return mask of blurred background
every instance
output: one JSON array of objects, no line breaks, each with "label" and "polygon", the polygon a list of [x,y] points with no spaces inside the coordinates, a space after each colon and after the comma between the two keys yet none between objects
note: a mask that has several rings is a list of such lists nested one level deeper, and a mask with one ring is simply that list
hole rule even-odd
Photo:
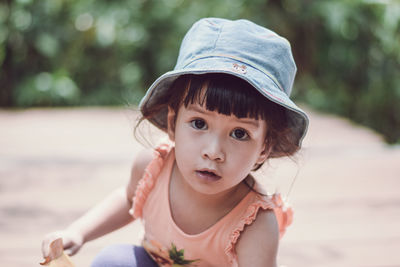
[{"label": "blurred background", "polygon": [[[24,267],[38,266],[41,259],[40,245],[44,234],[65,227],[114,189],[127,182],[131,162],[143,146],[132,135],[137,116],[135,108],[149,86],[158,76],[173,68],[184,33],[199,18],[211,16],[233,19],[245,18],[272,29],[287,38],[291,43],[298,69],[293,96],[310,116],[310,127],[301,152],[295,159],[269,161],[259,173],[267,187],[273,186],[289,197],[295,209],[295,220],[280,244],[279,263],[283,266],[325,267],[336,266],[392,267],[400,265],[398,251],[400,244],[400,2],[396,0],[337,0],[333,1],[289,0],[96,0],[0,0],[0,259],[3,266]],[[112,243],[139,243],[143,231],[137,222],[121,230],[87,244],[73,260],[78,267],[88,266],[100,249]]]},{"label": "blurred background", "polygon": [[160,75],[174,67],[180,42],[184,34],[195,21],[202,17],[213,16],[233,19],[246,18],[272,29],[287,38],[292,44],[295,59],[299,68],[294,90],[294,98],[314,108],[337,114],[374,129],[383,135],[388,143],[398,143],[400,138],[400,3],[395,0],[338,0],[334,1],[288,0],[218,0],[187,1],[183,0],[120,0],[116,1],[88,0],[73,1],[69,0],[2,0],[0,4],[0,106],[7,107],[112,105],[137,104],[150,84]]}]

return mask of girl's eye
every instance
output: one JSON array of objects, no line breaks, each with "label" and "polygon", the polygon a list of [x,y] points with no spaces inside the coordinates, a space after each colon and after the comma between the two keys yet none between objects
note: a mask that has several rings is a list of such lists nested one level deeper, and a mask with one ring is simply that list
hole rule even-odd
[{"label": "girl's eye", "polygon": [[247,140],[249,137],[248,133],[243,129],[239,129],[241,128],[237,129],[236,129],[232,131],[231,136],[236,139],[241,140]]},{"label": "girl's eye", "polygon": [[191,121],[191,126],[196,129],[200,130],[204,130],[207,129],[207,126],[204,120],[200,119],[195,119]]}]

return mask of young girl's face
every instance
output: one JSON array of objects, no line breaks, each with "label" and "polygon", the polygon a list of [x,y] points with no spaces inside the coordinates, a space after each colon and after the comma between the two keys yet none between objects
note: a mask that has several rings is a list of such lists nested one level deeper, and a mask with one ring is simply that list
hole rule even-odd
[{"label": "young girl's face", "polygon": [[233,115],[224,115],[217,112],[208,110],[203,106],[197,103],[187,105],[182,105],[176,114],[170,108],[168,116],[170,126],[168,132],[171,139],[175,141],[175,151],[177,168],[179,173],[188,184],[196,191],[205,194],[216,194],[226,192],[238,185],[244,180],[255,166],[264,162],[268,156],[265,141],[267,126],[265,121],[261,119],[245,118],[238,118]]}]

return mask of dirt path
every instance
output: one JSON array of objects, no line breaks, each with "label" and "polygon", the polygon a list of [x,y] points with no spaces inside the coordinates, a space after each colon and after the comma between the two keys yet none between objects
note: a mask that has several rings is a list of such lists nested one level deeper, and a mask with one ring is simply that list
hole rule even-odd
[{"label": "dirt path", "polygon": [[[2,266],[19,267],[36,267],[41,260],[40,245],[43,235],[50,231],[63,228],[115,188],[119,187],[127,181],[131,160],[140,147],[131,134],[136,115],[128,109],[38,109],[22,111],[0,111],[0,257]],[[299,170],[297,180],[290,195],[290,200],[295,208],[295,222],[282,240],[279,254],[280,264],[288,266],[400,266],[400,148],[386,147],[378,136],[366,129],[353,125],[342,119],[310,112],[311,123],[308,135],[304,142],[304,150],[295,163],[289,160],[271,162],[263,171],[283,192],[287,192],[293,179]],[[111,243],[138,243],[143,230],[137,222],[123,229],[88,244],[73,259],[78,267],[88,266],[94,255],[104,246]]]}]

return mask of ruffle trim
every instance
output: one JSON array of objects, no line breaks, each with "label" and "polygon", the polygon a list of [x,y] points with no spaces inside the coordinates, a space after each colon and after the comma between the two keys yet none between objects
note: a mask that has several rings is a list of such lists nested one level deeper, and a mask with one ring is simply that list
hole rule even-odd
[{"label": "ruffle trim", "polygon": [[274,210],[277,220],[279,228],[280,239],[284,234],[287,227],[292,223],[293,219],[293,212],[292,208],[287,205],[282,199],[281,194],[275,194],[267,199],[259,197],[257,200],[248,207],[245,214],[231,233],[230,235],[229,242],[225,249],[225,253],[228,257],[231,264],[237,261],[237,257],[235,249],[235,246],[239,238],[241,233],[247,225],[252,224],[255,220],[258,212],[260,208],[264,210]]},{"label": "ruffle trim", "polygon": [[162,144],[155,149],[153,159],[145,169],[143,176],[138,183],[135,193],[134,197],[132,199],[132,207],[128,212],[136,219],[142,217],[142,210],[148,196],[152,190],[155,184],[156,180],[158,176],[161,171],[165,161],[165,159],[169,152],[171,148],[171,146],[167,144]]}]

